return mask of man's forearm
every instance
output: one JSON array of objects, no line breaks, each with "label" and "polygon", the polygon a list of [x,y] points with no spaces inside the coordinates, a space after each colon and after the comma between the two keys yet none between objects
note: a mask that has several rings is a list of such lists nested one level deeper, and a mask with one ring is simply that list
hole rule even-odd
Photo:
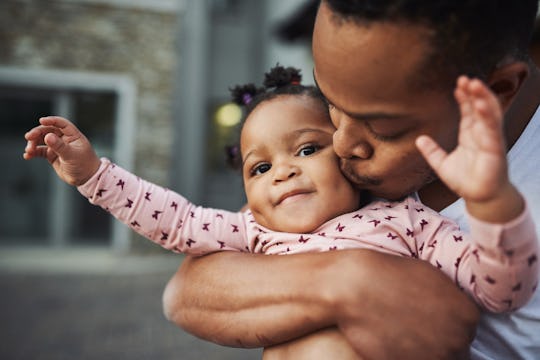
[{"label": "man's forearm", "polygon": [[331,273],[330,267],[336,260],[332,254],[315,253],[290,256],[266,255],[259,255],[231,252],[221,252],[202,257],[185,259],[179,270],[170,281],[164,293],[164,307],[167,318],[195,335],[219,344],[238,347],[259,347],[280,343],[328,326],[335,322],[332,309],[333,294],[326,294],[321,285],[329,281],[324,277]]},{"label": "man's forearm", "polygon": [[169,319],[199,337],[228,346],[257,347],[278,344],[330,326],[337,326],[361,357],[367,359],[446,359],[457,358],[465,351],[472,340],[478,315],[476,307],[444,274],[424,261],[384,254],[367,250],[345,250],[320,253],[276,256],[223,252],[199,258],[187,259],[168,285],[164,297],[165,311]]}]

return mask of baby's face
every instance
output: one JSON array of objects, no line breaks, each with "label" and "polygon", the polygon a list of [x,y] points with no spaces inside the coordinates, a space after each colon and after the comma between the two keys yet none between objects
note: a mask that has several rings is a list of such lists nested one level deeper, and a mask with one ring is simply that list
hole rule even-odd
[{"label": "baby's face", "polygon": [[335,130],[322,104],[306,96],[284,95],[262,103],[248,116],[241,135],[242,170],[248,205],[258,223],[274,231],[301,233],[312,232],[327,221],[337,216],[357,209],[359,204],[359,194],[341,173],[338,158],[333,151],[332,137]]}]

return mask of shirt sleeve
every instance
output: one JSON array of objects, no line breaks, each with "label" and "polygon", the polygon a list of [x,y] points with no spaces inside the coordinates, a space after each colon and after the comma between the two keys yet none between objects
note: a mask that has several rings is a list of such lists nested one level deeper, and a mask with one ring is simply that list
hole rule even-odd
[{"label": "shirt sleeve", "polygon": [[244,213],[213,209],[196,206],[180,195],[168,189],[155,185],[136,176],[106,159],[102,157],[100,168],[86,183],[78,187],[79,192],[88,199],[90,203],[100,206],[116,218],[140,234],[168,250],[196,255],[206,254],[211,252],[227,250],[246,251],[247,247],[247,234],[246,229],[247,219]]},{"label": "shirt sleeve", "polygon": [[503,224],[487,223],[469,216],[470,234],[461,231],[457,224],[439,215],[438,222],[435,217],[423,222],[431,224],[431,230],[424,232],[419,240],[422,244],[421,258],[427,260],[450,276],[458,285],[472,296],[479,305],[492,312],[504,312],[513,311],[524,305],[529,301],[537,287],[539,275],[538,258],[539,248],[537,236],[531,214],[527,206],[524,212],[514,220]]}]

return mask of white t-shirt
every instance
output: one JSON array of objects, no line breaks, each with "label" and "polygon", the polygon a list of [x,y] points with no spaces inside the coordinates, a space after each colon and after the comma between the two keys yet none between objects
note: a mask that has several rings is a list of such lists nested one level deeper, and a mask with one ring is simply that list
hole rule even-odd
[{"label": "white t-shirt", "polygon": [[[530,302],[524,307],[511,314],[496,314],[484,313],[481,318],[475,339],[472,345],[471,354],[473,360],[489,360],[540,359],[540,285]],[[526,198],[536,224],[537,234],[540,234],[540,107],[539,107],[523,133],[508,154],[510,179]],[[460,199],[443,210],[441,214],[457,221],[464,230],[468,230],[464,206],[464,201]]]}]

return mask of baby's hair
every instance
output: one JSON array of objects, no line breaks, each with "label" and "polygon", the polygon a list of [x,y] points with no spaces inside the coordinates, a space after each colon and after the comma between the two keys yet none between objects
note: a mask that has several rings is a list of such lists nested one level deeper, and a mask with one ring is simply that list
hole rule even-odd
[{"label": "baby's hair", "polygon": [[[305,96],[313,99],[321,103],[321,109],[327,110],[326,102],[320,91],[314,86],[301,84],[302,75],[299,69],[292,67],[283,67],[278,64],[266,73],[262,88],[252,83],[241,85],[237,85],[229,89],[234,103],[244,107],[245,111],[242,126],[252,111],[263,102],[271,100],[279,96],[289,95],[296,96]],[[227,162],[233,169],[241,169],[241,156],[238,144],[226,147],[226,156]]]}]

